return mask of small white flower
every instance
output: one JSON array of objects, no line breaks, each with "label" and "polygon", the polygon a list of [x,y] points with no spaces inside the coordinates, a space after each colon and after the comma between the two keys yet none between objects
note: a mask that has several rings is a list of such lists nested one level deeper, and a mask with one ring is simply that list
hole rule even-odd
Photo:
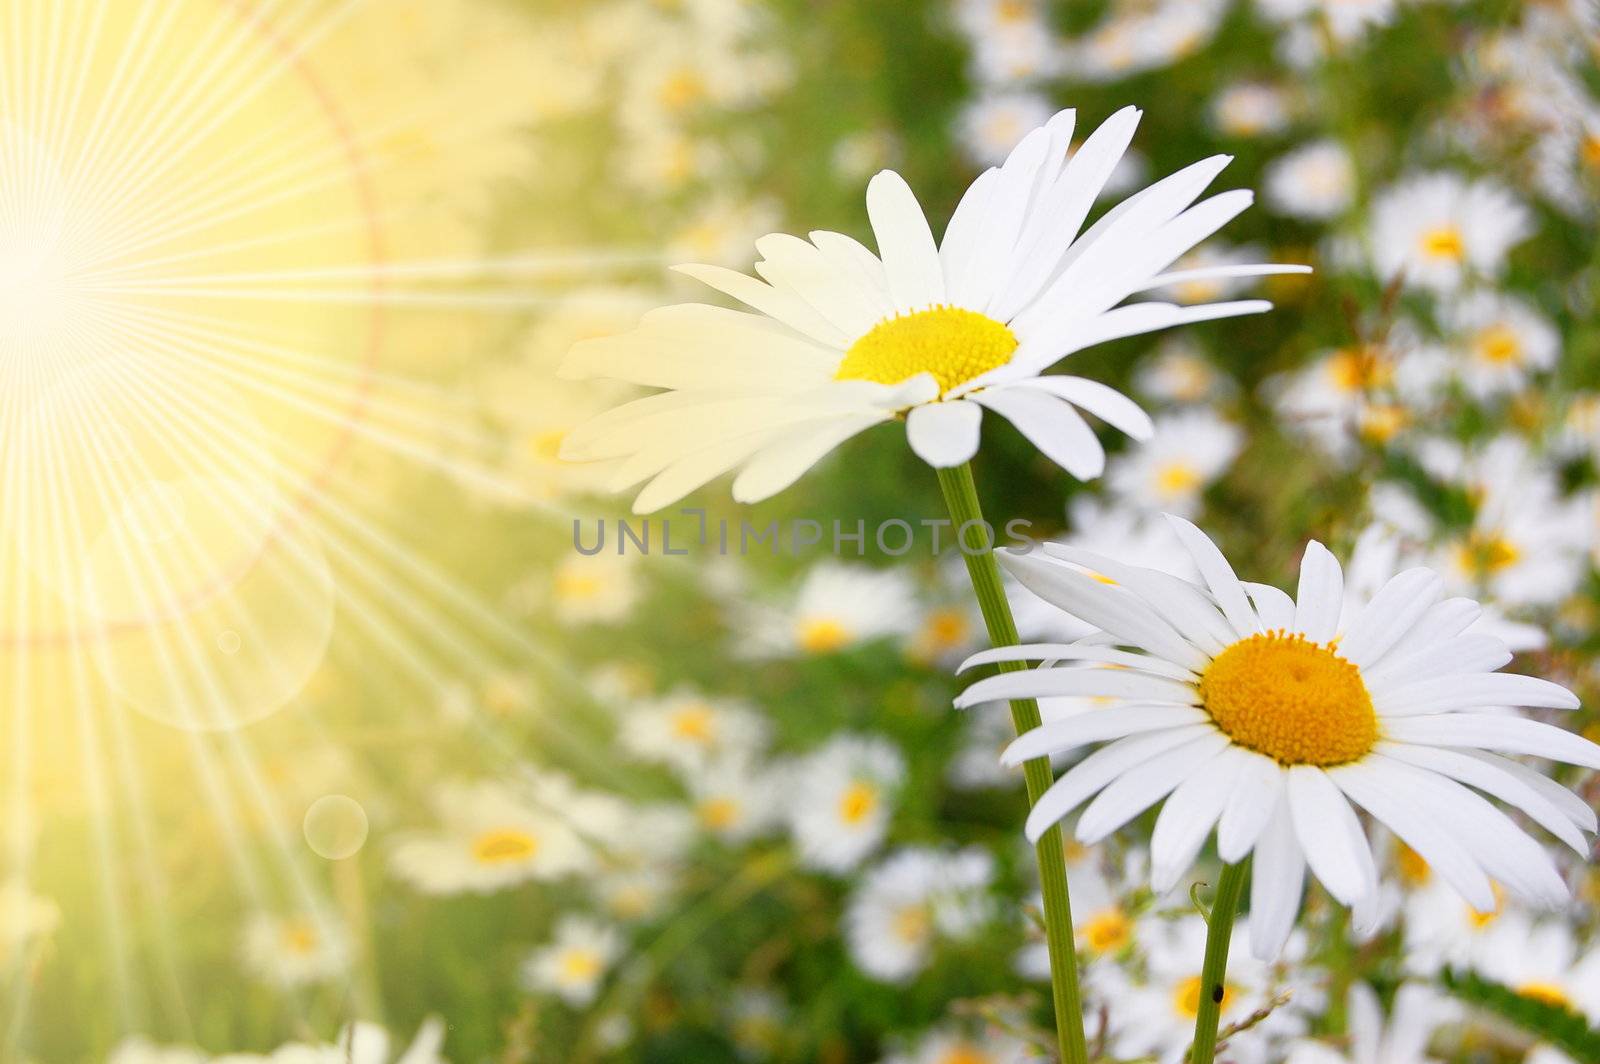
[{"label": "small white flower", "polygon": [[780,811],[778,781],[772,771],[742,758],[728,758],[713,763],[689,776],[686,782],[691,793],[694,817],[703,831],[727,843],[743,842],[765,832],[776,824]]},{"label": "small white flower", "polygon": [[1356,172],[1349,155],[1341,145],[1331,140],[1321,140],[1300,147],[1274,161],[1265,173],[1264,192],[1268,206],[1281,214],[1313,221],[1325,221],[1339,216],[1351,205],[1356,187]]},{"label": "small white flower", "polygon": [[1235,383],[1222,373],[1200,348],[1187,339],[1177,338],[1165,341],[1159,346],[1154,356],[1141,366],[1136,376],[1137,389],[1143,395],[1165,402],[1190,404],[1231,394]]},{"label": "small white flower", "polygon": [[1518,391],[1525,387],[1531,373],[1552,368],[1560,350],[1560,335],[1547,319],[1522,299],[1500,293],[1481,291],[1468,295],[1447,309],[1443,318],[1455,335],[1460,378],[1469,392],[1480,399]]},{"label": "small white flower", "polygon": [[402,840],[394,849],[390,861],[396,875],[427,894],[489,893],[531,881],[556,879],[589,866],[589,851],[567,820],[574,811],[539,805],[501,783],[484,782],[473,784],[449,784],[439,787],[435,798],[441,825],[437,831],[416,833]]},{"label": "small white flower", "polygon": [[1255,137],[1279,132],[1288,125],[1289,117],[1284,91],[1274,86],[1256,82],[1247,82],[1228,87],[1214,98],[1211,105],[1212,122],[1221,133],[1229,137]]},{"label": "small white flower", "polygon": [[1528,998],[1574,1011],[1586,1017],[1591,1024],[1600,1020],[1600,949],[1581,954],[1575,930],[1558,921],[1535,922],[1522,913],[1507,913],[1485,937],[1472,962],[1477,973]]},{"label": "small white flower", "polygon": [[1350,987],[1347,1011],[1348,1051],[1338,1051],[1325,1043],[1306,1040],[1295,1043],[1285,1064],[1435,1064],[1425,1051],[1433,1035],[1443,1024],[1459,1021],[1461,1009],[1429,986],[1414,983],[1404,985],[1396,992],[1392,1018],[1386,1025],[1378,997],[1367,983],[1358,981]]},{"label": "small white flower", "polygon": [[[548,605],[558,619],[572,624],[605,624],[625,620],[638,598],[637,555],[633,553],[619,554],[614,542],[606,542],[605,548],[594,554],[571,553],[554,566],[548,581]],[[620,535],[614,526],[607,526],[606,536]],[[594,544],[585,542],[586,549]]]},{"label": "small white flower", "polygon": [[1147,445],[1116,457],[1108,469],[1107,484],[1122,500],[1140,507],[1192,516],[1198,511],[1204,491],[1229,468],[1243,446],[1243,432],[1236,426],[1203,406],[1155,419],[1155,434]]},{"label": "small white flower", "polygon": [[969,158],[984,166],[1000,165],[1027,134],[1046,123],[1053,112],[1050,102],[1041,94],[1029,91],[1014,90],[982,94],[965,105],[958,118],[958,132],[962,146]]},{"label": "small white flower", "polygon": [[905,774],[905,761],[900,751],[885,739],[841,734],[801,760],[793,769],[790,786],[789,821],[802,864],[837,874],[853,868],[880,845],[888,829],[892,805]]},{"label": "small white flower", "polygon": [[851,565],[825,560],[808,570],[790,606],[751,610],[744,649],[749,654],[770,656],[819,655],[846,651],[871,640],[908,634],[915,619],[917,608],[912,580],[902,569],[876,569],[863,564]]},{"label": "small white flower", "polygon": [[328,980],[344,974],[349,969],[352,954],[345,930],[328,914],[297,914],[282,916],[260,912],[248,921],[244,937],[244,961],[256,976],[282,987],[296,987]]},{"label": "small white flower", "polygon": [[1532,220],[1528,210],[1500,185],[1486,179],[1470,180],[1451,172],[1414,175],[1380,193],[1374,201],[1370,224],[1374,263],[1381,280],[1403,275],[1407,284],[1440,292],[1458,289],[1469,276],[1497,278],[1509,251],[1532,232]]},{"label": "small white flower", "polygon": [[728,757],[747,758],[763,751],[770,731],[767,720],[750,706],[733,700],[707,697],[690,692],[678,692],[666,697],[629,706],[622,717],[620,739],[625,750],[642,759],[669,765],[690,773],[711,760]]},{"label": "small white flower", "polygon": [[881,981],[896,983],[908,981],[929,963],[936,942],[941,938],[964,939],[977,932],[991,911],[985,895],[994,873],[990,854],[975,848],[951,853],[919,848],[895,852],[864,875],[851,898],[845,917],[846,940],[852,960],[867,974]]},{"label": "small white flower", "polygon": [[581,916],[566,916],[556,926],[552,942],[529,955],[522,967],[522,982],[528,990],[554,994],[570,1005],[581,1008],[592,1003],[605,976],[622,951],[623,941],[615,928]]}]

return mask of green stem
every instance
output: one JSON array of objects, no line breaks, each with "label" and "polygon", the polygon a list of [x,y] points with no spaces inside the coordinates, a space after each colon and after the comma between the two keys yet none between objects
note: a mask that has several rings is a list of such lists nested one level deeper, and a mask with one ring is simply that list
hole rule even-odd
[{"label": "green stem", "polygon": [[1248,859],[1225,866],[1209,916],[1194,1040],[1189,1064],[1212,1064],[1215,1054],[1221,1009],[1226,992],[1225,974],[1236,911],[1247,875]]},{"label": "green stem", "polygon": [[[1039,868],[1060,1058],[1064,1064],[1087,1064],[1088,1056],[1078,982],[1078,968],[1067,883],[1064,849],[1059,826],[1052,826],[1039,840],[1036,849]],[[993,551],[992,530],[982,523],[983,517],[969,463],[936,471],[991,641],[997,647],[1017,644],[1019,640]],[[1030,808],[1054,782],[1048,756],[1025,762],[1024,773]],[[1015,729],[1019,735],[1042,724],[1036,700],[1012,700],[1010,707]],[[1006,662],[999,665],[1002,672],[1026,669],[1022,662]]]}]

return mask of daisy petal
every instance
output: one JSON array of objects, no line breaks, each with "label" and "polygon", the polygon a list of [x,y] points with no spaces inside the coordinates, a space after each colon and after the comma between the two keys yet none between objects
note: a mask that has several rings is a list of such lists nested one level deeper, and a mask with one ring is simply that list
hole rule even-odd
[{"label": "daisy petal", "polygon": [[1166,796],[1195,773],[1211,770],[1214,760],[1231,745],[1225,736],[1214,732],[1193,743],[1167,751],[1122,774],[1097,795],[1078,818],[1075,835],[1084,845],[1093,845]]},{"label": "daisy petal", "polygon": [[1244,858],[1256,844],[1278,804],[1283,788],[1284,772],[1281,766],[1267,757],[1255,755],[1239,764],[1239,782],[1221,816],[1218,827],[1218,855],[1225,863],[1236,863]]},{"label": "daisy petal", "polygon": [[1516,706],[1535,708],[1576,709],[1580,705],[1578,698],[1564,687],[1539,678],[1509,673],[1469,673],[1460,675],[1427,677],[1385,690],[1376,708],[1385,716],[1416,716],[1487,707]]},{"label": "daisy petal", "polygon": [[1313,540],[1307,544],[1301,562],[1294,627],[1308,640],[1315,643],[1327,643],[1337,636],[1344,595],[1342,569],[1337,559],[1320,542]]},{"label": "daisy petal", "polygon": [[945,301],[945,285],[936,244],[924,213],[910,187],[898,173],[886,170],[880,172],[869,182],[866,199],[868,213],[888,280],[891,294],[898,310],[909,311],[927,308]]},{"label": "daisy petal", "polygon": [[1072,668],[1040,668],[1002,673],[974,683],[955,699],[955,708],[964,709],[985,702],[1027,698],[1076,697],[1115,698],[1183,705],[1199,705],[1199,694],[1191,684],[1116,668],[1076,667]]},{"label": "daisy petal", "polygon": [[1386,736],[1395,741],[1434,746],[1490,749],[1505,753],[1532,755],[1600,770],[1600,746],[1578,735],[1544,723],[1519,717],[1481,714],[1450,713],[1428,716],[1387,719],[1383,725]]},{"label": "daisy petal", "polygon": [[1222,610],[1240,638],[1247,637],[1259,631],[1259,621],[1233,569],[1215,543],[1190,521],[1173,514],[1164,514],[1167,520],[1185,546]]},{"label": "daisy petal", "polygon": [[1131,669],[1190,683],[1198,679],[1192,671],[1152,656],[1133,653],[1094,643],[1080,642],[1076,643],[1028,644],[993,648],[973,654],[961,663],[956,670],[958,674],[980,665],[1014,661],[1059,661],[1066,660],[1089,661],[1120,665]]},{"label": "daisy petal", "polygon": [[907,417],[906,428],[908,441],[914,453],[935,468],[950,468],[970,460],[978,448],[982,411],[978,405],[962,400],[947,402],[930,403],[913,407]]},{"label": "daisy petal", "polygon": [[1019,388],[993,388],[972,393],[972,400],[990,409],[1008,420],[1046,456],[1079,480],[1090,480],[1099,476],[1104,468],[1104,451],[1093,431],[1069,403],[1038,391]]},{"label": "daisy petal", "polygon": [[1099,382],[1084,378],[1068,376],[1045,376],[1019,379],[1014,386],[1039,389],[1057,396],[1092,414],[1136,440],[1148,440],[1154,435],[1154,426],[1149,416],[1135,403],[1125,395]]},{"label": "daisy petal", "polygon": [[1360,667],[1371,664],[1386,654],[1437,600],[1443,589],[1443,580],[1431,570],[1419,567],[1403,572],[1388,580],[1350,625],[1338,648],[1340,656]]},{"label": "daisy petal", "polygon": [[1172,889],[1195,860],[1206,839],[1241,781],[1240,770],[1254,756],[1236,746],[1222,751],[1206,771],[1189,776],[1172,794],[1158,817],[1151,840],[1152,888],[1157,894],[1163,894]]},{"label": "daisy petal", "polygon": [[1015,767],[1035,758],[1069,751],[1085,745],[1117,739],[1144,732],[1206,723],[1207,717],[1203,712],[1190,707],[1161,705],[1118,706],[1115,710],[1092,710],[1066,719],[1044,724],[1029,730],[1011,742],[1000,758],[1002,766]]},{"label": "daisy petal", "polygon": [[1272,961],[1279,955],[1287,941],[1300,907],[1306,865],[1291,818],[1287,795],[1281,795],[1271,808],[1269,817],[1256,845],[1253,865],[1249,925],[1252,954],[1259,960]]},{"label": "daisy petal", "polygon": [[1043,794],[1030,812],[1025,825],[1025,834],[1030,842],[1036,843],[1046,830],[1112,781],[1131,769],[1167,752],[1179,748],[1190,749],[1216,735],[1216,730],[1208,725],[1194,725],[1132,736],[1110,744],[1092,753],[1068,771]]},{"label": "daisy petal", "polygon": [[788,433],[762,448],[749,460],[733,482],[731,495],[739,503],[754,503],[770,497],[785,489],[834,449],[855,435],[887,420],[885,415],[873,413],[842,418],[826,429],[810,423]]},{"label": "daisy petal", "polygon": [[1346,799],[1322,769],[1308,765],[1294,765],[1287,770],[1286,794],[1294,827],[1312,871],[1334,897],[1345,905],[1353,905],[1376,890],[1377,876],[1370,849],[1358,819]]}]

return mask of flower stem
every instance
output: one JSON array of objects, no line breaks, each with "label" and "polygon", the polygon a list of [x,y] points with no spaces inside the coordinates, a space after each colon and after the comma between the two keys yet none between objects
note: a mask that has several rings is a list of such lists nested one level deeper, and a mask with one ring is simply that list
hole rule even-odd
[{"label": "flower stem", "polygon": [[[1036,848],[1041,883],[1059,1051],[1063,1064],[1087,1064],[1088,1056],[1078,984],[1078,968],[1067,883],[1064,849],[1059,826],[1052,826],[1040,839]],[[936,470],[968,571],[993,646],[1015,645],[1019,640],[994,555],[993,533],[984,523],[970,464]],[[1025,762],[1024,773],[1030,806],[1037,802],[1054,780],[1048,756]],[[1041,725],[1040,711],[1034,699],[1012,700],[1010,705],[1014,726],[1019,735]],[[1027,668],[1022,662],[1006,662],[999,665],[1002,672]]]},{"label": "flower stem", "polygon": [[1212,1064],[1215,1054],[1221,1008],[1225,994],[1225,974],[1236,911],[1246,877],[1249,858],[1234,864],[1225,865],[1209,917],[1194,1040],[1189,1064]]}]

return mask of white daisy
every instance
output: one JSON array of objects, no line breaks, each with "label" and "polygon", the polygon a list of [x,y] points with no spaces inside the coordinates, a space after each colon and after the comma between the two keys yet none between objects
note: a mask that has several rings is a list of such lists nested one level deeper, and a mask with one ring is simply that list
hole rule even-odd
[{"label": "white daisy", "polygon": [[592,1003],[606,974],[622,951],[623,941],[615,928],[581,916],[565,916],[556,926],[552,942],[530,954],[521,968],[523,986],[532,991],[554,994],[570,1005],[581,1008]]},{"label": "white daisy", "polygon": [[694,817],[702,830],[723,842],[732,843],[742,842],[761,834],[774,826],[781,810],[779,804],[780,795],[770,772],[746,758],[725,758],[712,763],[691,775],[686,781],[691,794]]},{"label": "white daisy", "polygon": [[832,654],[848,650],[871,640],[908,634],[917,612],[914,585],[905,571],[827,561],[815,565],[807,572],[790,605],[748,610],[746,653],[775,656]]},{"label": "white daisy", "polygon": [[958,136],[968,157],[984,166],[1001,165],[1026,134],[1048,122],[1053,110],[1047,98],[1041,94],[1029,91],[1000,91],[982,94],[964,105],[958,119]]},{"label": "white daisy", "polygon": [[954,1029],[938,1029],[924,1035],[903,1052],[884,1058],[881,1064],[1032,1064],[1040,1059],[1028,1042],[1014,1033],[994,1026],[980,1031],[972,1032]]},{"label": "white daisy", "polygon": [[887,833],[893,802],[905,776],[905,758],[893,744],[883,738],[838,734],[822,747],[805,757],[794,768],[790,780],[788,808],[790,825],[801,862],[807,866],[838,874],[853,868],[881,843]]},{"label": "white daisy", "polygon": [[1591,1023],[1600,1021],[1600,948],[1582,955],[1577,934],[1565,924],[1553,921],[1536,923],[1524,914],[1513,913],[1500,920],[1473,957],[1473,968],[1481,975],[1525,997],[1580,1013]]},{"label": "white daisy", "polygon": [[[969,664],[1035,659],[1046,665],[979,681],[958,698],[958,707],[1017,697],[1107,695],[1129,701],[1114,712],[1084,714],[1035,729],[1016,740],[1004,756],[1008,765],[1067,749],[1109,742],[1059,779],[1035,805],[1026,824],[1030,840],[1092,797],[1076,826],[1080,842],[1095,843],[1169,795],[1152,838],[1152,885],[1159,894],[1179,880],[1216,827],[1220,858],[1234,864],[1255,853],[1251,906],[1252,947],[1259,957],[1274,957],[1293,926],[1307,865],[1337,901],[1357,907],[1358,923],[1376,897],[1377,871],[1352,801],[1387,826],[1480,910],[1494,907],[1490,877],[1535,903],[1558,906],[1568,898],[1567,887],[1545,849],[1462,782],[1505,800],[1584,855],[1594,813],[1537,773],[1491,751],[1530,754],[1600,769],[1600,746],[1557,727],[1491,708],[1513,705],[1573,709],[1579,702],[1568,690],[1538,678],[1495,672],[1512,657],[1496,639],[1458,635],[1480,612],[1470,599],[1443,599],[1443,580],[1429,569],[1411,569],[1390,579],[1358,615],[1342,626],[1343,580],[1339,562],[1317,542],[1307,545],[1297,600],[1269,585],[1241,583],[1213,541],[1186,520],[1168,517],[1205,578],[1203,586],[1071,548],[1046,546],[1047,556],[1000,553],[1001,560],[1035,593],[1103,630],[1110,643],[1001,648],[969,658]],[[1059,661],[1115,663],[1121,669],[1055,669]]]},{"label": "white daisy", "polygon": [[1551,368],[1560,352],[1560,334],[1546,318],[1522,299],[1500,293],[1481,291],[1470,294],[1446,310],[1444,317],[1447,326],[1455,333],[1460,354],[1459,375],[1468,392],[1480,399],[1518,391],[1526,385],[1530,373]]},{"label": "white daisy", "polygon": [[1255,137],[1279,132],[1288,125],[1289,115],[1284,92],[1272,85],[1256,82],[1246,82],[1227,87],[1212,100],[1210,110],[1212,122],[1221,133],[1229,137]]},{"label": "white daisy", "polygon": [[623,716],[619,738],[625,750],[644,760],[666,764],[685,772],[692,772],[710,760],[727,757],[750,757],[764,750],[770,730],[767,720],[750,706],[734,700],[708,697],[682,690],[669,696],[629,706]]},{"label": "white daisy", "polygon": [[1243,446],[1243,431],[1206,407],[1199,407],[1155,419],[1155,434],[1145,447],[1117,456],[1108,468],[1107,485],[1124,501],[1139,507],[1192,516],[1199,509],[1204,491],[1229,468]]},{"label": "white daisy", "polygon": [[1413,983],[1402,986],[1396,993],[1391,1021],[1386,1025],[1378,997],[1368,984],[1358,981],[1350,986],[1347,1011],[1348,1050],[1336,1050],[1326,1043],[1307,1040],[1295,1043],[1285,1064],[1434,1064],[1426,1051],[1435,1031],[1443,1024],[1457,1021],[1462,1010],[1429,986]]},{"label": "white daisy", "polygon": [[1356,173],[1349,155],[1341,145],[1331,140],[1321,140],[1300,147],[1274,161],[1265,171],[1264,192],[1268,206],[1281,214],[1313,221],[1324,221],[1341,215],[1352,202],[1356,187]]},{"label": "white daisy", "polygon": [[1412,889],[1404,904],[1404,963],[1406,970],[1419,976],[1435,976],[1444,967],[1470,965],[1490,933],[1506,912],[1504,888],[1491,884],[1496,905],[1485,912],[1476,909],[1462,898],[1418,856],[1406,848],[1399,871],[1401,880]]},{"label": "white daisy", "polygon": [[1163,342],[1152,357],[1139,368],[1135,380],[1138,392],[1145,396],[1165,402],[1197,403],[1203,400],[1228,395],[1234,390],[1234,382],[1220,371],[1197,345],[1183,338],[1175,338]]},{"label": "white daisy", "polygon": [[[1152,916],[1140,921],[1136,934],[1146,957],[1145,978],[1133,982],[1119,971],[1103,970],[1101,994],[1110,1004],[1111,1044],[1117,1058],[1154,1057],[1163,1064],[1180,1064],[1193,1038],[1203,985],[1202,969],[1207,933],[1205,919],[1196,913],[1173,919]],[[1252,959],[1243,947],[1249,931],[1242,924],[1235,927],[1220,1013],[1223,1026],[1242,1019],[1270,1002],[1275,985],[1270,965]],[[1269,1049],[1276,1038],[1305,1029],[1297,1009],[1282,1008],[1248,1032],[1229,1039],[1225,1058],[1238,1064],[1267,1064]]]},{"label": "white daisy", "polygon": [[969,939],[991,915],[986,894],[993,875],[993,861],[988,852],[975,848],[950,853],[932,849],[920,848],[897,851],[863,875],[851,898],[844,920],[846,943],[852,959],[861,970],[877,980],[893,983],[907,982],[929,963],[936,942],[942,938],[957,940]]},{"label": "white daisy", "polygon": [[[847,236],[816,231],[810,241],[779,234],[758,240],[760,280],[710,265],[679,269],[747,304],[754,314],[692,304],[651,311],[636,332],[576,346],[563,369],[569,376],[618,378],[665,391],[614,409],[566,436],[561,454],[576,461],[621,459],[611,486],[619,490],[644,481],[634,509],[649,513],[735,468],[734,498],[753,502],[781,491],[843,441],[874,425],[904,417],[910,444],[917,455],[938,468],[959,465],[975,453],[984,408],[1011,421],[1050,458],[1083,480],[1100,474],[1102,448],[1077,406],[1136,436],[1148,435],[1148,419],[1126,397],[1092,380],[1040,374],[1067,355],[1101,342],[1185,323],[1267,310],[1264,300],[1181,307],[1155,301],[1119,307],[1130,295],[1201,277],[1163,270],[1247,207],[1253,196],[1242,189],[1194,202],[1229,160],[1222,155],[1192,165],[1123,202],[1085,230],[1083,222],[1132,137],[1141,113],[1130,107],[1110,118],[1068,157],[1075,115],[1065,110],[1023,139],[1003,166],[989,170],[968,189],[938,245],[909,185],[890,170],[870,182],[866,204],[882,258]],[[1225,277],[1303,271],[1303,267],[1246,265],[1217,268]]]},{"label": "white daisy", "polygon": [[1384,280],[1403,275],[1407,284],[1441,292],[1455,290],[1468,276],[1498,277],[1508,252],[1532,232],[1532,220],[1528,210],[1500,185],[1488,180],[1469,180],[1455,173],[1441,172],[1411,176],[1379,194],[1373,204],[1370,226],[1375,268]]},{"label": "white daisy", "polygon": [[538,806],[503,784],[485,782],[441,785],[434,798],[442,827],[435,831],[415,834],[399,842],[390,858],[394,873],[425,894],[490,893],[534,880],[549,881],[588,867],[590,856],[586,846],[565,819],[570,811]]},{"label": "white daisy", "polygon": [[344,929],[326,914],[301,914],[279,915],[259,912],[249,920],[244,935],[244,958],[246,966],[258,977],[281,987],[290,988],[333,979],[347,972],[352,959],[351,947]]},{"label": "white daisy", "polygon": [[628,616],[639,596],[637,554],[618,554],[614,545],[608,543],[605,549],[593,554],[571,553],[556,564],[548,579],[546,605],[560,621],[570,624],[603,624],[621,621]]}]

